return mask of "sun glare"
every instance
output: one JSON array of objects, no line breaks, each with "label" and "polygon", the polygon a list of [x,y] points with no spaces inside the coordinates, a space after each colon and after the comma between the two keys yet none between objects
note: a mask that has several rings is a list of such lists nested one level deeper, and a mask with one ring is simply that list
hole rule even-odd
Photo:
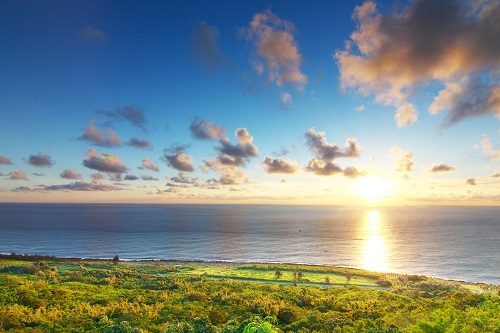
[{"label": "sun glare", "polygon": [[354,193],[359,196],[370,202],[374,202],[379,201],[385,199],[388,193],[389,185],[388,181],[377,175],[370,175],[365,177],[359,178],[354,186]]}]

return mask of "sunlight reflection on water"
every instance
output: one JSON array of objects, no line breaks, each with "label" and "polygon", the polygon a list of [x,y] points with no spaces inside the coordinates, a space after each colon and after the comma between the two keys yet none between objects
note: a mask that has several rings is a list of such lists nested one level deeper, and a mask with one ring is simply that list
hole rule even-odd
[{"label": "sunlight reflection on water", "polygon": [[361,261],[361,268],[374,271],[389,271],[389,266],[387,260],[387,249],[385,243],[385,232],[383,216],[376,210],[372,210],[366,213],[362,226],[364,227],[361,231],[363,235],[364,242]]}]

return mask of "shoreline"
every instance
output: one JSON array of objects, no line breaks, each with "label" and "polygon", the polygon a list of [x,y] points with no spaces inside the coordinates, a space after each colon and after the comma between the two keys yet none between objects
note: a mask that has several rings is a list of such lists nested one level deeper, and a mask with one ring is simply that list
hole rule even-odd
[{"label": "shoreline", "polygon": [[[393,276],[410,278],[413,277],[432,279],[445,282],[484,287],[492,286],[495,287],[500,287],[500,285],[482,282],[473,282],[456,279],[448,279],[437,277],[407,273],[383,272],[375,271],[371,271],[359,268],[346,266],[338,266],[322,264],[295,263],[289,262],[274,262],[252,261],[211,260],[187,259],[168,259],[146,258],[136,259],[118,258],[119,262],[128,263],[180,263],[225,265],[241,266],[246,265],[264,265],[295,266],[299,267],[321,268],[335,270],[343,270],[362,275]],[[59,257],[46,255],[6,253],[0,253],[0,260],[16,260],[29,262],[32,261],[46,261],[50,260],[64,262],[64,261],[73,262],[94,262],[113,263],[113,258],[69,257]]]}]

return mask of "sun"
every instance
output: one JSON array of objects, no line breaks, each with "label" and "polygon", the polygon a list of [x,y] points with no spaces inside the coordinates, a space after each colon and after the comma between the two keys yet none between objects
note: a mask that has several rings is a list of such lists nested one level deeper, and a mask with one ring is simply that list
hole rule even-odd
[{"label": "sun", "polygon": [[377,175],[368,175],[357,180],[353,187],[353,192],[358,196],[360,196],[366,200],[366,201],[373,202],[381,201],[387,198],[389,187],[389,182],[381,176]]}]

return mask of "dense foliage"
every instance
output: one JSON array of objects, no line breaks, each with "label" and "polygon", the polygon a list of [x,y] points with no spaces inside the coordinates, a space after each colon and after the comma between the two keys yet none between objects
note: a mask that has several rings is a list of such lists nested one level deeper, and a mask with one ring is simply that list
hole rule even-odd
[{"label": "dense foliage", "polygon": [[[60,260],[51,259],[39,261],[0,260],[0,332],[132,332],[211,333],[352,332],[392,333],[403,332],[500,332],[500,301],[497,291],[471,291],[454,284],[421,277],[385,277],[386,287],[363,288],[347,284],[342,287],[328,287],[326,283],[316,286],[307,285],[297,281],[296,285],[284,283],[291,270],[302,273],[304,279],[324,269],[335,280],[335,273],[342,274],[345,270],[334,271],[330,268],[310,268],[287,266],[265,266],[245,267],[265,271],[275,280],[266,283],[237,281],[226,278],[210,278],[205,275],[185,274],[194,267],[187,263],[129,263],[119,262]],[[283,277],[274,276],[277,269],[282,272]],[[382,276],[373,273],[372,278],[380,280]]]}]

